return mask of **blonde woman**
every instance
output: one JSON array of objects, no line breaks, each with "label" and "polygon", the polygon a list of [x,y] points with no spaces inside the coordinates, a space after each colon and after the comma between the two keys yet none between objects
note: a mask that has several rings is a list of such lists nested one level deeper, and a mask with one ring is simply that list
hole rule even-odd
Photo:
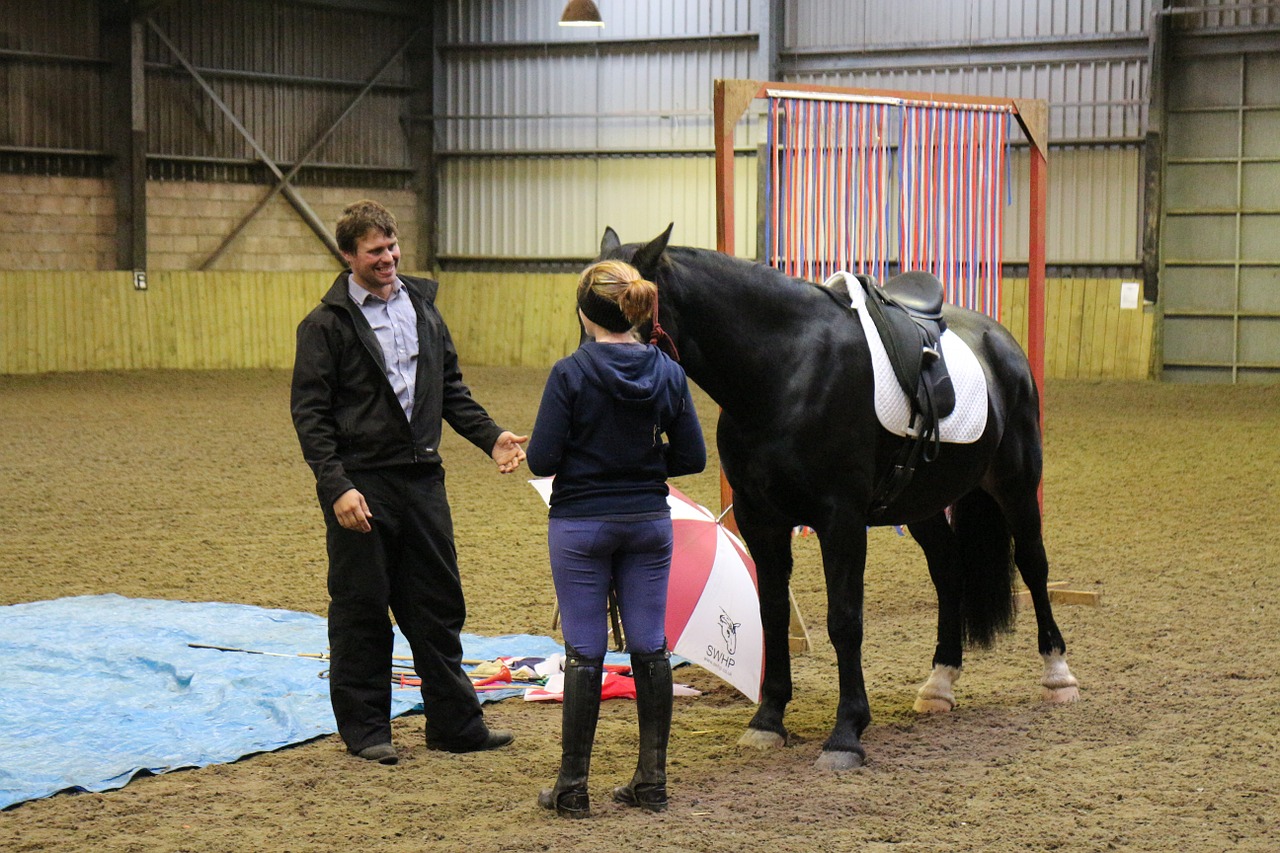
[{"label": "blonde woman", "polygon": [[577,291],[578,312],[590,340],[554,366],[547,382],[527,452],[529,469],[539,476],[553,476],[548,537],[552,575],[559,603],[566,655],[561,767],[553,787],[540,793],[539,804],[569,818],[589,815],[588,772],[600,702],[604,653],[607,647],[607,598],[611,584],[616,589],[636,686],[640,741],[637,769],[630,783],[613,790],[615,801],[657,812],[667,808],[666,753],[672,714],[672,678],[664,628],[667,583],[672,551],[672,525],[667,500],[667,477],[700,472],[706,465],[705,445],[683,369],[656,346],[640,342],[634,329],[653,318],[658,289],[627,263],[602,260],[583,271]]}]

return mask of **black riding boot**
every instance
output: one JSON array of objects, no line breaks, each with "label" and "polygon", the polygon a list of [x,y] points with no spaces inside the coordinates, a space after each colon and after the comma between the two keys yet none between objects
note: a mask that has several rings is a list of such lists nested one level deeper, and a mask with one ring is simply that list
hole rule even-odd
[{"label": "black riding boot", "polygon": [[561,816],[573,818],[589,817],[588,774],[593,743],[599,712],[603,671],[603,658],[590,659],[581,657],[570,647],[566,647],[567,657],[564,676],[564,697],[562,711],[562,759],[559,773],[553,788],[541,790],[537,801],[543,808],[553,809]]},{"label": "black riding boot", "polygon": [[669,650],[664,649],[650,654],[633,654],[631,658],[636,690],[637,711],[639,723],[639,755],[637,769],[630,784],[614,788],[613,795],[614,801],[656,812],[664,811],[668,804],[666,784],[666,756],[672,716],[672,679]]}]

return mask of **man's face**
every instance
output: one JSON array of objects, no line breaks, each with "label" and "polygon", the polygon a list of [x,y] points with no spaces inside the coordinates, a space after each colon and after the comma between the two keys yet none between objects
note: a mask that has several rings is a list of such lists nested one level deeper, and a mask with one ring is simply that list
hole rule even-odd
[{"label": "man's face", "polygon": [[375,229],[371,229],[358,239],[355,254],[341,253],[349,265],[357,282],[368,290],[377,291],[395,283],[398,263],[401,255],[397,237],[393,235],[389,236]]}]

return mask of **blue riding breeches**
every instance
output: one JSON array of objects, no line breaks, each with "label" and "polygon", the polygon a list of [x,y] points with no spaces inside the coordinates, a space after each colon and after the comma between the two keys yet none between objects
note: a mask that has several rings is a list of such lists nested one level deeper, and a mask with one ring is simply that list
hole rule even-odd
[{"label": "blue riding breeches", "polygon": [[615,587],[628,650],[633,653],[651,653],[664,649],[666,641],[664,627],[668,579],[672,554],[673,528],[669,514],[638,514],[634,520],[619,515],[604,519],[551,517],[548,536],[552,574],[560,610],[564,642],[586,658],[600,658],[606,653],[608,640],[608,596],[611,584]]}]

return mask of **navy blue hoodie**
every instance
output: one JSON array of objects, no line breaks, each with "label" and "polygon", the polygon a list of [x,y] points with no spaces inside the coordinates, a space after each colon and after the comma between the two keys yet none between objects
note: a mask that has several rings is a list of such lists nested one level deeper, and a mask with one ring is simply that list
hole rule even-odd
[{"label": "navy blue hoodie", "polygon": [[668,511],[666,478],[703,471],[706,463],[705,445],[683,369],[652,344],[601,344],[589,340],[571,355],[557,362],[549,375],[527,450],[527,465],[536,476],[554,476],[550,515],[554,517],[599,517]]}]

